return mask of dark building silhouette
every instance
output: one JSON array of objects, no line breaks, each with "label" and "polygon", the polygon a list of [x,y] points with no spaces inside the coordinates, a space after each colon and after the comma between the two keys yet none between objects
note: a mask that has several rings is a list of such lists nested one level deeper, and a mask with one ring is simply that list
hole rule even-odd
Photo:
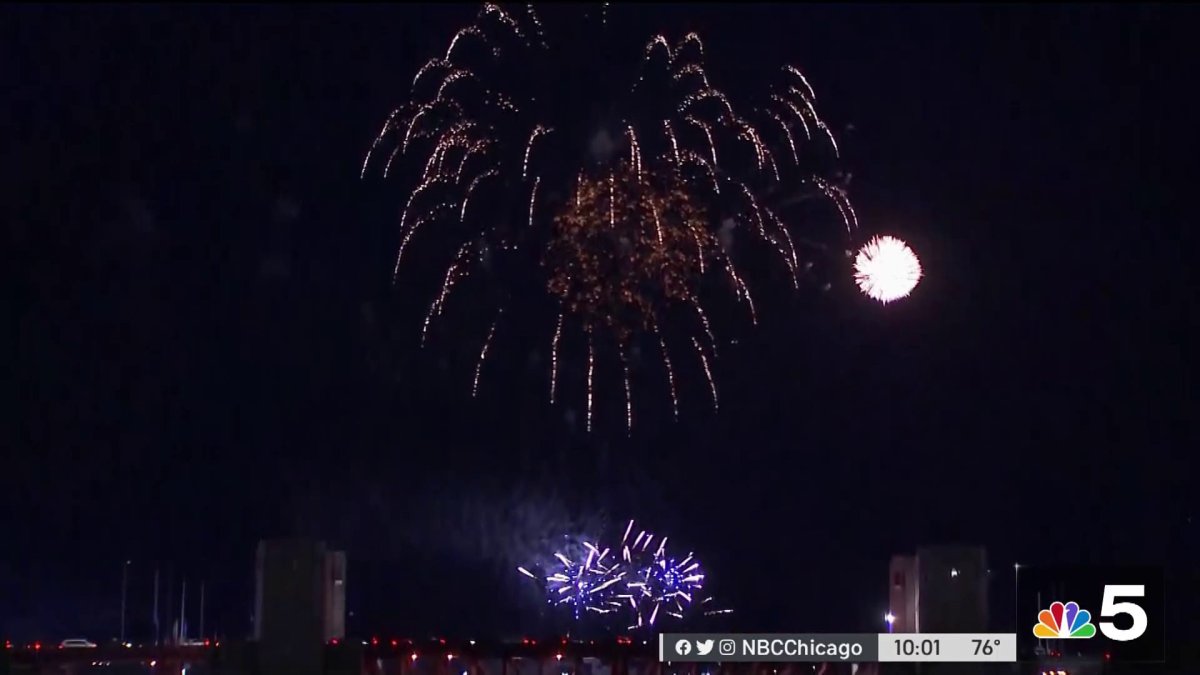
[{"label": "dark building silhouette", "polygon": [[324,645],[330,640],[344,637],[346,559],[344,553],[327,551],[323,542],[298,539],[264,541],[259,544],[256,563],[255,639],[258,643],[259,660],[263,673],[287,673],[291,675],[316,675],[322,672]]},{"label": "dark building silhouette", "polygon": [[[982,633],[988,631],[988,573],[985,549],[978,547],[951,546],[920,547],[915,555],[894,556],[889,567],[889,615],[892,619],[892,631],[898,633]],[[1011,672],[1009,664],[928,663],[918,665],[913,671],[890,667],[887,672],[916,672],[922,675],[980,675],[993,672]]]},{"label": "dark building silhouette", "polygon": [[920,548],[916,555],[893,556],[889,570],[889,612],[894,618],[892,630],[898,633],[947,633],[986,632],[988,628],[988,575],[986,553],[982,547],[938,546]]}]

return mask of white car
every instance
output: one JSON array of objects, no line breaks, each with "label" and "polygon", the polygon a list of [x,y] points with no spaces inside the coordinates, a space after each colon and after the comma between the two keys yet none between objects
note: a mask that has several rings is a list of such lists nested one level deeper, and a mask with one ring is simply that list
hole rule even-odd
[{"label": "white car", "polygon": [[61,648],[96,648],[97,645],[85,639],[66,639],[61,642],[59,646]]}]

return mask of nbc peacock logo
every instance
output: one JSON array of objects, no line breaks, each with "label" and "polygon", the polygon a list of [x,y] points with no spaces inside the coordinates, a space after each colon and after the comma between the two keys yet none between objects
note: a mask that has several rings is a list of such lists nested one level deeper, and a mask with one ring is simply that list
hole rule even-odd
[{"label": "nbc peacock logo", "polygon": [[1087,610],[1081,609],[1076,602],[1063,603],[1058,601],[1052,603],[1048,609],[1041,610],[1038,617],[1039,623],[1033,627],[1034,636],[1041,639],[1083,639],[1095,637],[1097,627],[1091,623],[1091,613]]}]

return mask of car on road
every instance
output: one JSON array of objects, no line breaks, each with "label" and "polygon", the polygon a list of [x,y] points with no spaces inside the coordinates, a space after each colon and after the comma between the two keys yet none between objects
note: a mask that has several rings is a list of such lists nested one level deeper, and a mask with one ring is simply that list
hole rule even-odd
[{"label": "car on road", "polygon": [[61,648],[94,648],[98,645],[85,639],[77,638],[75,639],[67,639],[62,641],[59,646]]}]

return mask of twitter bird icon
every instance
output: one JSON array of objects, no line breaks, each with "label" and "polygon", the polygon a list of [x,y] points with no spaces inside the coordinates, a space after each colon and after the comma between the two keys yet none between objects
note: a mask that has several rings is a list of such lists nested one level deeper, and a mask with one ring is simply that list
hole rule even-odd
[{"label": "twitter bird icon", "polygon": [[704,641],[696,640],[696,646],[697,654],[700,656],[706,656],[711,653],[714,645],[714,639],[709,639]]}]

